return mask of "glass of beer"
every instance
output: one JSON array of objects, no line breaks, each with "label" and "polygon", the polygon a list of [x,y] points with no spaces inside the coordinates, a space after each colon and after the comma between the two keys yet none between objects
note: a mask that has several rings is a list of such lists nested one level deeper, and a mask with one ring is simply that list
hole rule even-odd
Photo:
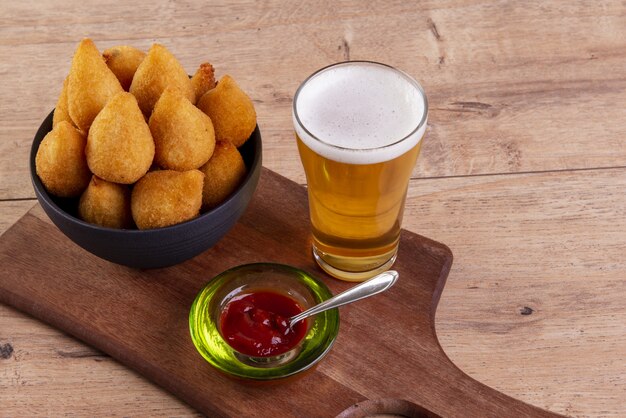
[{"label": "glass of beer", "polygon": [[320,267],[333,276],[347,281],[361,281],[388,269],[396,260],[408,182],[417,159],[426,127],[428,110],[427,99],[421,86],[409,75],[388,65],[366,61],[349,61],[331,65],[314,73],[301,84],[294,97],[293,118],[299,152],[307,179],[310,215],[312,225],[313,255]]}]

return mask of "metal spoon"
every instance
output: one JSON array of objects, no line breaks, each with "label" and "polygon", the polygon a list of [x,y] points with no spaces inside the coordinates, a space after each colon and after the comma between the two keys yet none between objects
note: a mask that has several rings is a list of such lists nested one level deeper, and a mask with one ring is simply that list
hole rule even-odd
[{"label": "metal spoon", "polygon": [[290,329],[294,324],[304,319],[322,312],[378,294],[390,288],[396,281],[399,275],[396,271],[391,270],[382,273],[355,286],[327,300],[304,311],[297,315],[290,317],[286,321]]}]

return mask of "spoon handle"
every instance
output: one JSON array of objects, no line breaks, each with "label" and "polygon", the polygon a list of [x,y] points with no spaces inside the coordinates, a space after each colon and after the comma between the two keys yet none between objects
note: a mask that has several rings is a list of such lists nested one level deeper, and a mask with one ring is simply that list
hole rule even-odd
[{"label": "spoon handle", "polygon": [[391,270],[382,273],[325,301],[306,310],[301,313],[290,318],[290,326],[308,317],[330,309],[335,308],[353,302],[375,295],[384,291],[391,287],[396,281],[399,275],[396,271]]}]

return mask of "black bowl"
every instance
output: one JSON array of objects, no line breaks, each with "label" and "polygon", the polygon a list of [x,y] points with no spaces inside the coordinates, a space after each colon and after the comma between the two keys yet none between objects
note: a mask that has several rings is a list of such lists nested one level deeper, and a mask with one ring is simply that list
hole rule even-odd
[{"label": "black bowl", "polygon": [[78,198],[69,199],[52,196],[46,190],[36,173],[35,166],[35,157],[42,139],[52,128],[52,112],[41,125],[34,138],[30,155],[30,168],[31,178],[39,203],[55,225],[76,244],[97,256],[112,262],[136,268],[157,268],[171,266],[191,258],[215,245],[235,224],[246,208],[257,186],[262,164],[262,142],[258,125],[250,138],[239,150],[247,168],[246,177],[236,191],[220,205],[192,220],[168,227],[148,230],[129,230],[106,228],[85,222],[77,217]]}]

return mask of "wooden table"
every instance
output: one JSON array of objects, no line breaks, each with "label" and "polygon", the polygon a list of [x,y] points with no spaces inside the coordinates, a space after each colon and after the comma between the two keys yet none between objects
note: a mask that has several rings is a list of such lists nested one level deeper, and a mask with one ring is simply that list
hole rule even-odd
[{"label": "wooden table", "polygon": [[[54,106],[77,42],[83,37],[92,37],[100,49],[125,43],[146,49],[155,41],[165,44],[191,73],[201,61],[213,61],[219,75],[231,73],[254,99],[264,140],[264,166],[300,183],[305,183],[292,132],[290,101],[299,82],[318,67],[346,59],[368,59],[389,63],[415,76],[423,84],[430,102],[429,128],[409,191],[403,227],[449,245],[456,258],[439,306],[436,323],[439,342],[452,360],[470,376],[509,395],[545,409],[571,416],[626,416],[626,4],[620,0],[571,4],[567,1],[507,2],[434,1],[430,2],[246,2],[215,4],[202,1],[151,1],[143,4],[113,1],[95,6],[86,1],[46,1],[34,5],[4,1],[0,6],[0,66],[2,99],[0,106],[0,234],[36,203],[26,165],[30,142],[40,122]],[[195,415],[191,408],[101,353],[9,307],[0,305],[0,412],[1,416],[81,414],[90,415]]]}]

